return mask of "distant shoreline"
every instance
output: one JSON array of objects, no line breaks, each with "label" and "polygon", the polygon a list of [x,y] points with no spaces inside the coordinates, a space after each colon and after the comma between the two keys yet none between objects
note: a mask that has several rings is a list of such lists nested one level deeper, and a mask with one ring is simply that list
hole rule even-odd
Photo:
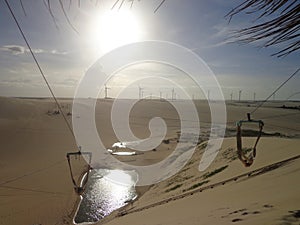
[{"label": "distant shoreline", "polygon": [[[137,98],[123,98],[117,100],[132,100],[151,101],[156,101],[154,102],[160,101],[165,102],[163,101],[168,101],[172,102],[189,100],[198,101],[202,102],[202,101],[206,102],[208,100],[206,99],[173,99],[175,100],[170,99],[166,99],[162,98],[163,99],[155,98],[150,99],[148,98],[139,99]],[[0,98],[13,98],[18,99],[37,100],[53,100],[53,98],[49,96],[50,97],[30,97],[12,96],[0,96]],[[265,101],[263,100],[255,100],[255,101],[250,99],[248,100],[233,100],[225,99],[226,104],[227,103],[238,103],[242,104],[255,103],[261,103]],[[295,103],[300,103],[300,99],[298,100],[292,100],[281,99],[277,100],[268,100],[267,103],[282,103],[286,102]],[[58,100],[74,100],[74,97],[57,97]],[[113,101],[117,98],[97,98],[97,100],[113,100]],[[82,98],[85,99],[96,99],[94,98]],[[221,100],[210,100],[217,102]]]}]

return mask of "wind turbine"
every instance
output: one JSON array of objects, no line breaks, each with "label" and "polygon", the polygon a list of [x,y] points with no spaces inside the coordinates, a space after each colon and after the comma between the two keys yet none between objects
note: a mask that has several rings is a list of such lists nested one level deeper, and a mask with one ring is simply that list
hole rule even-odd
[{"label": "wind turbine", "polygon": [[142,99],[143,97],[143,89],[145,88],[143,88],[139,86],[138,85],[139,93],[139,99]]},{"label": "wind turbine", "polygon": [[239,102],[241,99],[242,90],[239,90]]},{"label": "wind turbine", "polygon": [[107,87],[105,83],[104,87],[105,85],[105,99],[109,98],[108,97],[108,90],[111,89]]},{"label": "wind turbine", "polygon": [[163,94],[161,90],[160,92],[160,101],[162,101],[162,100],[163,96],[162,98]]},{"label": "wind turbine", "polygon": [[174,99],[174,95],[175,91],[173,87],[172,92],[172,96],[171,100],[173,101]]}]

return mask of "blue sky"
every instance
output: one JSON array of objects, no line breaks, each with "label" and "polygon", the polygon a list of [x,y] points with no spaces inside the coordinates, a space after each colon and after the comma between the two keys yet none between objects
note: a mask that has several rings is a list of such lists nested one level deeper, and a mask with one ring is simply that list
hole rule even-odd
[{"label": "blue sky", "polygon": [[[225,43],[231,30],[251,25],[255,16],[242,14],[234,17],[230,24],[224,16],[241,1],[234,1],[214,0],[210,1],[190,0],[178,0],[166,1],[157,13],[152,12],[161,0],[145,1],[135,1],[133,8],[129,9],[130,3],[125,3],[119,11],[118,6],[111,10],[114,1],[110,0],[99,1],[96,7],[96,1],[81,1],[81,7],[77,8],[77,1],[74,1],[69,10],[68,1],[63,1],[71,22],[79,34],[75,32],[67,22],[59,5],[58,1],[52,1],[52,10],[56,20],[57,28],[43,2],[44,1],[28,0],[23,2],[26,12],[24,16],[19,0],[10,0],[11,5],[38,60],[57,96],[64,97],[73,97],[77,85],[87,70],[101,55],[115,47],[136,41],[151,40],[162,40],[177,43],[193,51],[204,60],[216,76],[222,88],[225,98],[230,98],[231,92],[236,99],[239,90],[243,90],[242,99],[252,99],[255,91],[257,99],[263,99],[300,66],[300,54],[296,53],[280,58],[269,56],[280,49],[276,46],[267,48],[259,48],[260,43],[245,45]],[[10,14],[3,0],[0,1],[0,96],[49,96],[49,92],[46,87]],[[143,84],[145,95],[160,95],[159,90],[170,96],[173,86],[166,84],[156,84],[153,80]],[[300,83],[300,75],[296,75],[275,97],[282,100],[299,91]],[[110,86],[109,93],[111,97],[115,97],[117,90],[124,83],[118,83],[131,70],[116,75]],[[143,70],[142,65],[133,69],[126,79],[132,79],[132,76],[138,76]],[[173,69],[167,71],[161,67],[155,67],[162,76],[168,76],[172,73],[176,74]],[[137,87],[132,86],[131,97],[138,97]],[[110,17],[101,17],[107,14],[111,16],[118,15],[121,22]],[[183,81],[182,83],[187,89],[191,87],[189,82]],[[116,22],[116,31],[109,30],[114,27]],[[300,95],[295,95],[294,99],[300,99]],[[178,78],[184,75],[177,73]],[[199,98],[202,94],[196,93]]]}]

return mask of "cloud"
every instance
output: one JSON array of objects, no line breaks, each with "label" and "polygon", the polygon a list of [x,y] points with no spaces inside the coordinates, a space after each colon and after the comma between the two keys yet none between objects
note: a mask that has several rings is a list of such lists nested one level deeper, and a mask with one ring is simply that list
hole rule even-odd
[{"label": "cloud", "polygon": [[[0,47],[0,50],[4,51],[9,52],[14,55],[18,55],[31,52],[28,50],[30,49],[23,47],[25,46],[17,45],[2,45],[4,46]],[[68,52],[59,51],[55,49],[51,50],[39,49],[32,49],[33,53],[38,54],[44,53],[44,54],[61,55],[66,55],[67,53]]]},{"label": "cloud", "polygon": [[62,52],[55,49],[48,52],[55,55],[65,55],[68,53],[66,52]]},{"label": "cloud", "polygon": [[24,54],[25,52],[25,48],[23,46],[17,45],[5,45],[0,48],[1,50],[10,52],[15,55]]},{"label": "cloud", "polygon": [[23,73],[17,73],[19,74],[15,74],[8,77],[7,76],[0,79],[0,85],[13,86],[17,87],[26,86],[39,86],[44,85],[42,79],[39,79],[38,75],[27,75],[29,74],[24,75]]}]

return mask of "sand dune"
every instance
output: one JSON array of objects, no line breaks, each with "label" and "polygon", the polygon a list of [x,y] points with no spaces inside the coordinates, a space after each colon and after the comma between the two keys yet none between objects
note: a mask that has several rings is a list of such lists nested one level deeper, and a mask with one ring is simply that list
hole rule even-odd
[{"label": "sand dune", "polygon": [[[248,178],[244,178],[200,192],[196,192],[192,195],[140,211],[138,209],[195,190],[291,157],[299,155],[300,119],[299,110],[278,108],[284,104],[289,105],[300,104],[293,102],[276,102],[267,104],[254,115],[255,118],[265,120],[265,132],[277,137],[265,137],[260,141],[255,162],[251,168],[245,168],[235,157],[235,138],[226,138],[221,150],[213,164],[201,174],[198,170],[199,159],[203,150],[200,144],[191,162],[177,175],[150,187],[138,188],[142,194],[138,200],[121,210],[128,214],[121,217],[115,217],[119,212],[115,213],[100,223],[111,224],[223,224],[237,223],[246,224],[299,224],[296,211],[300,209],[299,200],[299,160],[295,160],[275,169],[259,175]],[[51,99],[34,99],[0,98],[0,135],[1,139],[0,158],[0,224],[7,225],[32,224],[71,224],[78,196],[74,193],[65,156],[67,152],[77,150],[74,140],[60,115],[54,113],[57,109]],[[143,138],[149,136],[148,123],[153,116],[162,115],[168,126],[167,138],[170,142],[161,144],[156,150],[133,156],[118,156],[118,159],[137,165],[146,165],[160,161],[170,154],[176,145],[179,129],[178,116],[167,103],[158,101],[142,101],[134,108],[130,119],[133,131],[138,137]],[[117,141],[110,123],[110,111],[113,100],[101,100],[97,106],[96,113],[96,120],[101,137],[107,148]],[[245,117],[246,112],[254,108],[253,103],[227,103],[228,123],[227,136],[234,135],[235,121]],[[201,134],[204,140],[209,130],[210,113],[205,101],[196,102],[199,111],[201,126]],[[75,175],[78,178],[82,172],[85,164],[84,160],[74,160]],[[71,111],[71,101],[64,98],[61,102],[66,113]],[[249,145],[253,143],[253,138],[246,138],[244,143]],[[221,170],[217,173],[212,173]]]},{"label": "sand dune", "polygon": [[[271,138],[263,138],[259,147],[261,151],[254,165],[250,168],[246,168],[237,160],[231,161],[232,155],[227,161],[224,157],[234,144],[234,139],[226,139],[218,157],[208,170],[209,173],[216,171],[224,166],[228,166],[222,171],[206,179],[203,178],[204,174],[196,170],[198,160],[196,160],[198,154],[193,158],[194,162],[187,167],[185,171],[180,173],[171,179],[154,186],[148,191],[137,201],[119,213],[120,217],[115,218],[106,224],[116,225],[121,224],[196,224],[228,224],[238,222],[244,224],[284,224],[288,217],[296,222],[288,224],[297,224],[298,219],[293,216],[300,206],[298,194],[299,180],[299,158],[291,161],[278,167],[275,167],[259,175],[252,174],[251,176],[246,175],[238,179],[219,184],[220,181],[225,181],[230,178],[246,173],[259,168],[291,157],[300,155],[299,148],[300,140],[294,140]],[[191,188],[197,184],[202,184],[201,187]],[[177,197],[184,194],[184,197]],[[208,183],[203,183],[207,179]],[[208,189],[204,188],[209,185]]]}]

